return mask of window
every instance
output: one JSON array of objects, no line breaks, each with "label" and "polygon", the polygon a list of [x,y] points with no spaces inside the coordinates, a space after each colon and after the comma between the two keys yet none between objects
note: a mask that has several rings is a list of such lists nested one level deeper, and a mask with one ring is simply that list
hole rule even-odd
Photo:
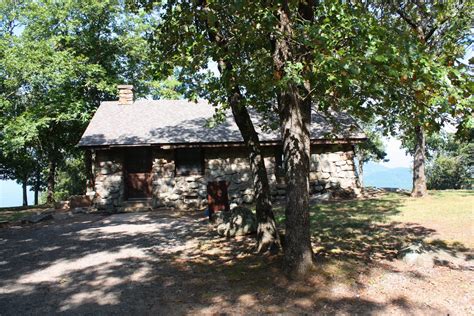
[{"label": "window", "polygon": [[138,147],[134,148],[127,148],[125,152],[125,163],[126,169],[128,173],[147,173],[151,172],[152,166],[152,159],[151,152],[150,148],[142,148]]},{"label": "window", "polygon": [[203,157],[203,152],[201,148],[181,148],[175,150],[175,167],[176,175],[181,176],[200,174],[204,173],[203,172],[203,166],[204,162]]}]

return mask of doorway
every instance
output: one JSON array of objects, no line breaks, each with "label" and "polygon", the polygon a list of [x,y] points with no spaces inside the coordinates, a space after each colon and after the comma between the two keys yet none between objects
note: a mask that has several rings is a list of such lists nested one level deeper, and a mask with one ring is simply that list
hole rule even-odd
[{"label": "doorway", "polygon": [[125,192],[128,200],[152,198],[152,157],[150,148],[136,147],[138,148],[127,148],[125,152]]}]

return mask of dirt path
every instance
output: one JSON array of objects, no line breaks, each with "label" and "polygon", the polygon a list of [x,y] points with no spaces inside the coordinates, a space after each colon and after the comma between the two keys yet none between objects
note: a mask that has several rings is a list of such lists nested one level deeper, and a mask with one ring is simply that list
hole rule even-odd
[{"label": "dirt path", "polygon": [[472,297],[473,289],[473,271],[455,269],[444,266],[412,266],[401,261],[371,263],[340,261],[321,261],[313,276],[304,282],[290,282],[280,273],[280,258],[259,258],[249,254],[251,242],[247,238],[231,241],[217,237],[209,230],[205,219],[195,216],[151,212],[147,213],[118,214],[107,217],[86,214],[58,222],[50,222],[24,227],[0,228],[0,315],[39,314],[177,314],[245,314],[278,313],[298,314],[305,313],[340,314],[474,314]]}]

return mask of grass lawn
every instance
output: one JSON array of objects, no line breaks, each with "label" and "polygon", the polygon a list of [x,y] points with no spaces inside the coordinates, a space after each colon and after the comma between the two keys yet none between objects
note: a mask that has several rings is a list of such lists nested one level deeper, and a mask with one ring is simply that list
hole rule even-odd
[{"label": "grass lawn", "polygon": [[40,213],[44,208],[36,206],[31,206],[33,207],[10,207],[0,208],[0,222],[6,221],[13,222],[17,221],[24,217],[34,214]]},{"label": "grass lawn", "polygon": [[408,223],[418,223],[436,230],[436,237],[449,242],[460,242],[469,247],[474,249],[474,191],[460,191],[451,190],[447,191],[430,191],[428,197],[422,199],[410,198],[404,198],[398,214],[389,217],[389,220],[398,221]]},{"label": "grass lawn", "polygon": [[[318,203],[313,205],[310,212],[315,253],[323,256],[332,258],[340,256],[345,258],[358,260],[389,259],[396,257],[400,250],[415,243],[423,243],[438,248],[454,248],[458,249],[474,247],[474,191],[430,191],[427,198],[412,198],[405,195],[394,193],[380,195],[369,199]],[[283,208],[279,207],[276,211],[278,221],[284,222]]]}]

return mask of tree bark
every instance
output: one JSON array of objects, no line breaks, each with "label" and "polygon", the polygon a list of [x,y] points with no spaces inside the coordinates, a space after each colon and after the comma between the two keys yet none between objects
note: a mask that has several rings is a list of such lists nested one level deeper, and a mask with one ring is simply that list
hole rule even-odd
[{"label": "tree bark", "polygon": [[358,163],[358,170],[359,184],[362,190],[364,187],[363,169],[363,167],[364,163],[361,158],[360,160],[359,158]]},{"label": "tree bark", "polygon": [[311,105],[309,101],[298,102],[298,94],[293,87],[289,92],[280,94],[281,104],[281,109],[283,152],[286,169],[285,176],[287,187],[287,196],[285,212],[286,218],[286,225],[285,248],[284,252],[287,271],[290,276],[298,278],[304,276],[313,267],[313,263],[312,259],[313,255],[311,243],[309,208],[309,180],[310,158],[310,145],[309,124]]},{"label": "tree bark", "polygon": [[[218,62],[219,70],[222,76],[228,78],[227,82],[223,82],[223,86],[227,86],[228,94],[227,98],[235,121],[238,127],[249,153],[249,162],[253,178],[254,190],[256,202],[257,232],[257,243],[256,248],[258,253],[275,253],[280,251],[281,247],[281,243],[272,208],[270,189],[267,173],[261,149],[259,138],[247,109],[243,103],[244,97],[241,92],[238,83],[233,76],[226,76],[232,72],[233,66],[229,60],[222,58]],[[215,44],[226,52],[226,40],[218,30],[218,23],[211,28],[208,24],[208,21],[203,21],[205,29],[211,42]],[[206,1],[201,1],[199,5],[206,6]]]},{"label": "tree bark", "polygon": [[415,128],[415,149],[413,169],[413,189],[411,195],[413,197],[423,197],[427,195],[427,190],[425,170],[425,135],[423,129],[419,124]]},{"label": "tree bark", "polygon": [[271,199],[269,182],[258,136],[247,110],[240,102],[242,97],[240,90],[236,88],[229,100],[234,118],[244,140],[249,152],[249,161],[253,178],[254,189],[256,200],[256,212],[258,225],[257,230],[257,252],[262,253],[266,252],[275,253],[281,249],[279,234],[276,225],[271,203]]},{"label": "tree bark", "polygon": [[[309,132],[311,116],[311,98],[301,98],[301,88],[292,83],[287,83],[279,93],[278,99],[282,132],[283,152],[285,164],[285,176],[287,187],[287,196],[285,212],[286,218],[286,230],[284,256],[287,273],[290,277],[299,278],[304,276],[313,268],[313,253],[311,243],[309,208],[309,180],[310,158],[310,136]],[[276,74],[281,78],[284,76],[286,63],[293,61],[293,49],[291,43],[293,33],[288,4],[285,0],[277,15],[279,22],[276,39],[274,43],[274,51],[273,60]]]},{"label": "tree bark", "polygon": [[47,204],[53,204],[54,202],[55,183],[56,163],[54,160],[50,160],[48,168],[47,190]]},{"label": "tree bark", "polygon": [[34,205],[39,205],[39,197],[40,179],[41,175],[39,170],[40,169],[36,170],[35,177],[34,194]]},{"label": "tree bark", "polygon": [[23,201],[22,205],[26,207],[27,205],[28,207],[28,203],[27,188],[27,180],[26,178],[22,180],[22,187]]}]

